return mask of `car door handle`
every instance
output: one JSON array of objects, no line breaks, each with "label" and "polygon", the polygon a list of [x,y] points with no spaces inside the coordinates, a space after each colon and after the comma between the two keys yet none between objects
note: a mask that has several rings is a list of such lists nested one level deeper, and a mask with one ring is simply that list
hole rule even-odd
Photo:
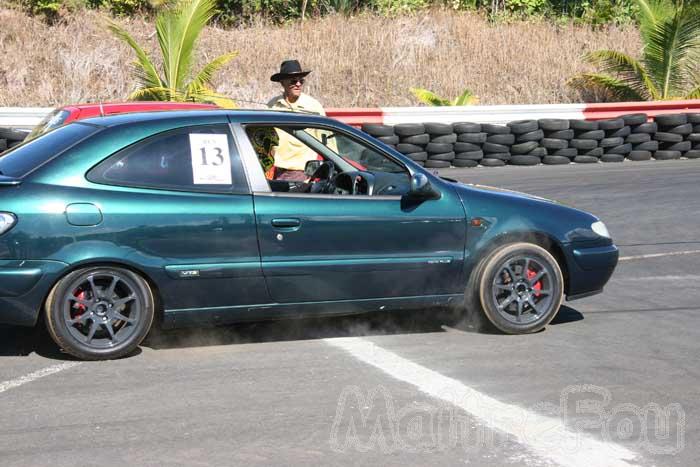
[{"label": "car door handle", "polygon": [[296,218],[278,218],[270,220],[273,227],[281,229],[295,229],[300,227],[301,223],[300,219]]}]

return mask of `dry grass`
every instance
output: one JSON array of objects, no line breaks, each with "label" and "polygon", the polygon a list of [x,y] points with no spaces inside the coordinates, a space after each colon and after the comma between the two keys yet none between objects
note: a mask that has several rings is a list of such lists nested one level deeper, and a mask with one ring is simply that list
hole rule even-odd
[{"label": "dry grass", "polygon": [[[637,30],[613,28],[595,31],[587,27],[557,26],[547,23],[517,23],[492,25],[477,15],[444,11],[432,11],[421,16],[390,19],[366,16],[348,19],[338,16],[281,26],[257,25],[231,30],[209,27],[200,41],[200,62],[233,49],[241,53],[217,78],[218,91],[240,100],[243,106],[255,106],[243,101],[264,102],[279,91],[279,86],[268,80],[284,58],[299,58],[304,65],[314,70],[307,89],[328,107],[416,105],[408,89],[415,86],[425,87],[451,99],[469,87],[479,96],[482,104],[560,103],[581,101],[583,97],[566,86],[566,80],[574,74],[588,69],[579,58],[587,51],[603,48],[614,48],[637,56],[640,46]],[[51,106],[63,103],[123,99],[135,85],[130,75],[131,54],[129,49],[104,30],[104,17],[93,10],[67,17],[63,23],[50,27],[19,12],[0,8],[0,106]],[[122,24],[153,52],[156,47],[153,24],[143,20],[123,20]]]}]

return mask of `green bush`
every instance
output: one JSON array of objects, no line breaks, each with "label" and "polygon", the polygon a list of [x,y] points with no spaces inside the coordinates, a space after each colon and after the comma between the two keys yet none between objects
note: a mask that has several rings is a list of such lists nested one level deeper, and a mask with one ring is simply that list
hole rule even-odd
[{"label": "green bush", "polygon": [[406,13],[411,13],[427,7],[431,4],[429,0],[373,0],[370,5],[372,7],[381,13],[387,15],[392,15]]}]

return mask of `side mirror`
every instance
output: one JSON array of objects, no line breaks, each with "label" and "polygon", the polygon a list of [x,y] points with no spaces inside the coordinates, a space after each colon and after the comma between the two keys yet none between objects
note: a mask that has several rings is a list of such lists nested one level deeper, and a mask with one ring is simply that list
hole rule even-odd
[{"label": "side mirror", "polygon": [[427,176],[422,173],[416,173],[412,175],[410,182],[410,189],[408,194],[409,198],[426,200],[431,199],[439,199],[441,196],[440,192],[433,188]]},{"label": "side mirror", "polygon": [[310,160],[306,162],[304,172],[307,177],[312,177],[320,167],[323,161],[319,160]]}]

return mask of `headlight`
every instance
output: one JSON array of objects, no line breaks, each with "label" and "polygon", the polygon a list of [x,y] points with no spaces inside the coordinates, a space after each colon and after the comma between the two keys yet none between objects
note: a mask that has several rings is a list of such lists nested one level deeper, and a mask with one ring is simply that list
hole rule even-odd
[{"label": "headlight", "polygon": [[16,222],[16,218],[13,214],[5,212],[0,212],[0,235],[3,234],[12,228]]},{"label": "headlight", "polygon": [[594,232],[600,236],[607,238],[611,238],[610,234],[607,228],[603,222],[601,221],[597,221],[597,222],[592,223],[591,228]]}]

